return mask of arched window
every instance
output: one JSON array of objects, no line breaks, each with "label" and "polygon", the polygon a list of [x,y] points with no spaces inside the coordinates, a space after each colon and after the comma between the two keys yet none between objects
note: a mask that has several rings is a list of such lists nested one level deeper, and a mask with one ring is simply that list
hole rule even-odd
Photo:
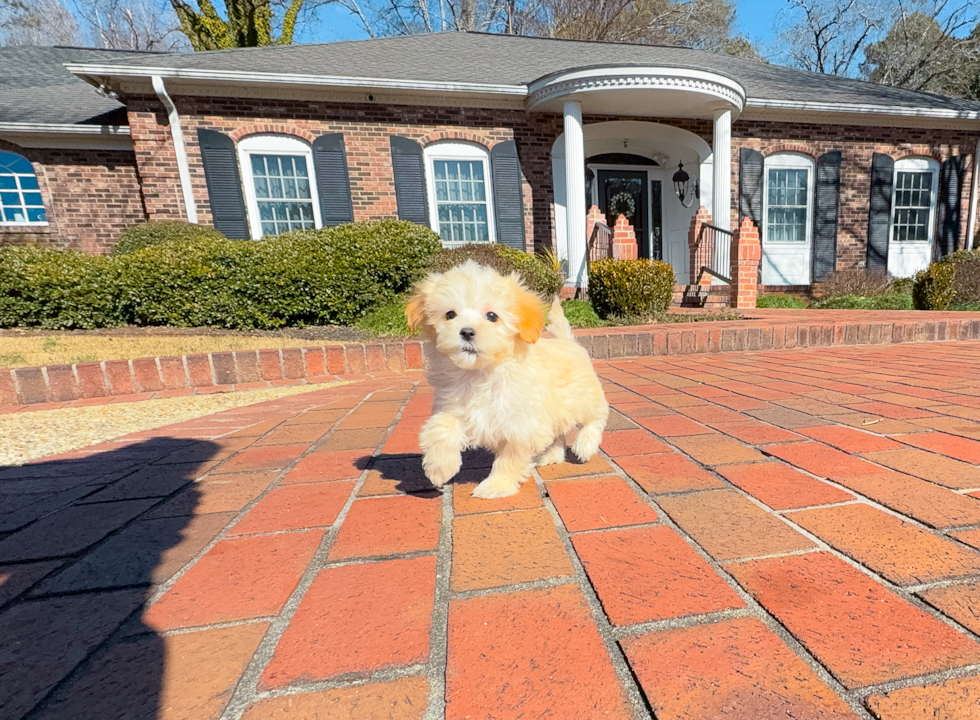
[{"label": "arched window", "polygon": [[32,165],[24,156],[8,151],[0,151],[0,225],[46,225],[46,215],[36,176]]},{"label": "arched window", "polygon": [[299,229],[321,228],[320,211],[312,168],[312,154],[310,146],[297,138],[280,135],[258,135],[245,138],[238,145],[238,149],[252,238],[257,238]]},{"label": "arched window", "polygon": [[934,237],[937,188],[939,173],[939,163],[932,158],[908,157],[897,161],[895,165],[893,205],[890,242],[907,243],[931,243]]},{"label": "arched window", "polygon": [[470,143],[442,142],[427,146],[424,151],[428,181],[430,227],[441,236],[444,245],[450,246],[478,242],[495,242],[495,232],[492,210],[492,194],[489,158],[486,148]]}]

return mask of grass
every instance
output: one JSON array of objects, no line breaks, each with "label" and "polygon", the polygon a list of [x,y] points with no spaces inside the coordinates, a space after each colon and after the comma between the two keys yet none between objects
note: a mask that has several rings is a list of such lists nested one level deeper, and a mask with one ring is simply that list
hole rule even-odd
[{"label": "grass", "polygon": [[864,296],[848,295],[822,299],[814,303],[813,307],[817,309],[855,309],[878,310],[913,310],[914,306],[911,294],[891,293],[886,295]]},{"label": "grass", "polygon": [[320,340],[267,336],[225,335],[191,335],[165,336],[149,334],[142,336],[115,336],[100,334],[77,334],[59,333],[33,334],[6,334],[0,335],[0,368],[23,367],[160,356],[239,350],[266,349],[330,344]]},{"label": "grass", "polygon": [[801,298],[790,296],[759,296],[757,299],[756,308],[763,308],[799,309],[803,309],[807,307],[807,302]]}]

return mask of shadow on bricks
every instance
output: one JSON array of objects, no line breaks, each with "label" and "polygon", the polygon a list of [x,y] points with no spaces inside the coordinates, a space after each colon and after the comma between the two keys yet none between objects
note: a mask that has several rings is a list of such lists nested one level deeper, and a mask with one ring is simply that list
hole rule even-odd
[{"label": "shadow on bricks", "polygon": [[[431,497],[441,494],[424,476],[421,454],[393,454],[389,453],[371,457],[366,456],[357,460],[357,466],[362,469],[370,467],[368,477],[361,491],[361,495],[382,495],[402,493]],[[488,475],[494,459],[493,454],[481,448],[464,451],[461,469],[453,479],[453,483],[472,482],[484,479]]]},{"label": "shadow on bricks", "polygon": [[[171,697],[174,688],[167,689],[166,659],[181,655],[181,636],[163,637],[141,621],[144,601],[199,553],[229,521],[228,512],[209,515],[196,513],[200,493],[194,481],[205,472],[219,447],[211,442],[186,439],[155,438],[123,445],[114,443],[19,467],[0,467],[0,717],[10,720],[28,717],[49,720],[101,720],[163,716],[164,696]],[[169,500],[180,495],[179,510],[166,512]]]}]

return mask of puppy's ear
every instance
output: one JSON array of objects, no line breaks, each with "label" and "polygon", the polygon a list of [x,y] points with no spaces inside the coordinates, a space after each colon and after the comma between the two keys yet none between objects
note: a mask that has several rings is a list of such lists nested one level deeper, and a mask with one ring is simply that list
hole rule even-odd
[{"label": "puppy's ear", "polygon": [[410,299],[405,309],[405,313],[409,329],[415,331],[425,318],[424,312],[426,299],[434,284],[434,282],[431,278],[427,278],[418,284],[413,295]]},{"label": "puppy's ear", "polygon": [[522,288],[512,309],[516,319],[516,324],[520,339],[527,343],[534,343],[539,339],[545,324],[544,304],[537,295]]}]

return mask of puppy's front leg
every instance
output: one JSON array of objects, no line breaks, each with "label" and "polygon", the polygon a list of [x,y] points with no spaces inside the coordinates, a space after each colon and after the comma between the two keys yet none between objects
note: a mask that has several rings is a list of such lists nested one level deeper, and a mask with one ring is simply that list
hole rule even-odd
[{"label": "puppy's front leg", "polygon": [[515,494],[519,491],[520,485],[530,473],[533,463],[534,453],[532,449],[519,443],[508,441],[498,451],[490,475],[473,490],[473,497],[488,499],[505,497]]},{"label": "puppy's front leg", "polygon": [[419,437],[419,445],[423,452],[423,468],[426,476],[434,486],[441,487],[459,472],[462,462],[461,452],[466,446],[466,440],[457,418],[450,413],[440,412],[431,416],[423,427]]}]

